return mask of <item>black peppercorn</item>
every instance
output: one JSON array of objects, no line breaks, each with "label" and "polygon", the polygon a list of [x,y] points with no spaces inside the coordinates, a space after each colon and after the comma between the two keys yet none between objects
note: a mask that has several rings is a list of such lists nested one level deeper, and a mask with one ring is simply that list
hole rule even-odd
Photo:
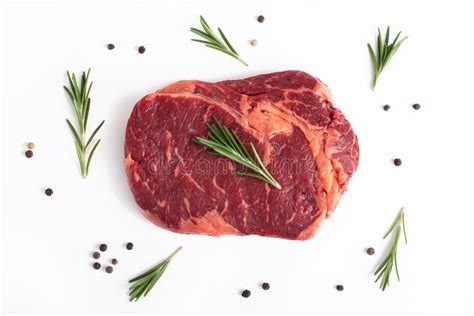
[{"label": "black peppercorn", "polygon": [[263,290],[269,290],[270,288],[270,287],[269,283],[264,282],[261,286]]},{"label": "black peppercorn", "polygon": [[33,157],[33,151],[29,150],[25,151],[25,155],[28,159],[29,158]]},{"label": "black peppercorn", "polygon": [[338,291],[343,291],[344,289],[345,288],[341,285],[337,285],[336,288]]},{"label": "black peppercorn", "polygon": [[390,108],[391,107],[387,104],[383,106],[383,110],[386,111],[388,111]]},{"label": "black peppercorn", "polygon": [[105,270],[107,273],[112,273],[113,271],[113,267],[109,266],[107,266]]},{"label": "black peppercorn", "polygon": [[366,251],[368,255],[373,255],[375,252],[374,248],[370,247],[366,249]]},{"label": "black peppercorn", "polygon": [[115,265],[118,263],[118,260],[114,258],[114,259],[111,260],[111,262],[114,266]]},{"label": "black peppercorn", "polygon": [[47,188],[45,191],[45,193],[47,196],[51,196],[53,194],[53,190],[51,188]]},{"label": "black peppercorn", "polygon": [[397,166],[401,166],[402,162],[401,159],[397,158],[393,160],[394,165]]},{"label": "black peppercorn", "polygon": [[94,260],[95,259],[99,259],[100,257],[100,253],[98,252],[94,252],[93,255]]},{"label": "black peppercorn", "polygon": [[247,290],[242,291],[241,296],[242,294],[242,297],[246,298],[250,297],[251,293],[251,291],[246,289]]},{"label": "black peppercorn", "polygon": [[105,252],[107,249],[107,245],[105,244],[101,244],[99,247],[100,251]]},{"label": "black peppercorn", "polygon": [[126,249],[128,250],[132,250],[134,246],[133,243],[129,242],[126,244]]},{"label": "black peppercorn", "polygon": [[417,103],[416,103],[412,105],[413,109],[418,110],[421,108],[421,105]]},{"label": "black peppercorn", "polygon": [[115,47],[115,45],[110,43],[110,44],[107,45],[107,47],[109,50],[113,50]]},{"label": "black peppercorn", "polygon": [[140,46],[138,49],[138,52],[141,54],[143,54],[145,51],[146,50],[144,46]]},{"label": "black peppercorn", "polygon": [[257,21],[260,23],[263,23],[265,19],[266,18],[262,15],[260,15],[257,17]]},{"label": "black peppercorn", "polygon": [[101,268],[101,267],[100,263],[96,262],[93,264],[93,268],[97,270]]}]

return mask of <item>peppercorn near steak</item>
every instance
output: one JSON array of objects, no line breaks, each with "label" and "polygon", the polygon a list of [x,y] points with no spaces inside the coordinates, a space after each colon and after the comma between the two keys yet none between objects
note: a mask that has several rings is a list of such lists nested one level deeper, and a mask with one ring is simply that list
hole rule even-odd
[{"label": "peppercorn near steak", "polygon": [[[179,81],[144,97],[135,106],[128,121],[125,143],[125,165],[130,187],[137,202],[145,216],[157,225],[175,232],[205,234],[216,236],[229,234],[240,235],[257,235],[302,240],[312,237],[324,219],[331,215],[358,165],[359,149],[357,138],[349,123],[334,105],[329,89],[319,80],[301,71],[284,71],[242,79],[210,83],[199,81]],[[268,170],[281,185],[281,190],[257,178],[231,174],[233,170],[246,170],[241,166],[224,157],[210,154],[205,147],[193,142],[194,137],[208,137],[208,123],[214,123],[213,116],[234,131],[248,149],[251,142]]]}]

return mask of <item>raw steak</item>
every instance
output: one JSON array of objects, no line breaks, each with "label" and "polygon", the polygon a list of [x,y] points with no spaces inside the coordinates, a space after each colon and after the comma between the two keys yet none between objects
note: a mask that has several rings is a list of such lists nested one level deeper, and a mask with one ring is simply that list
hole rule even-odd
[{"label": "raw steak", "polygon": [[[216,236],[228,234],[241,235],[257,235],[304,240],[313,236],[323,220],[331,215],[358,164],[359,150],[357,138],[348,122],[334,104],[327,86],[317,79],[301,71],[285,71],[236,80],[209,83],[200,81],[179,81],[144,97],[135,106],[128,121],[125,144],[125,165],[130,187],[137,202],[145,216],[157,225],[175,232],[206,234]],[[242,166],[234,163],[226,158],[211,154],[202,146],[191,141],[196,137],[208,137],[206,123],[213,123],[213,116],[232,129],[245,144],[253,143],[269,171],[282,186],[280,190],[258,179],[232,174],[232,170],[242,170]]]}]

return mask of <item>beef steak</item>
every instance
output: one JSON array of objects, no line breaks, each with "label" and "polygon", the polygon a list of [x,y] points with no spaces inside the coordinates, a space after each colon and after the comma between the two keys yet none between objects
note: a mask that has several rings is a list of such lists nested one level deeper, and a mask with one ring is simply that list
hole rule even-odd
[{"label": "beef steak", "polygon": [[[319,80],[301,71],[285,71],[242,79],[210,83],[199,81],[179,81],[144,97],[135,106],[128,121],[125,143],[125,165],[130,187],[137,203],[146,217],[159,226],[175,232],[206,234],[216,236],[228,234],[241,235],[257,235],[304,240],[313,236],[323,220],[331,215],[358,165],[359,149],[357,138],[348,122],[334,104],[329,89]],[[213,116],[232,129],[245,144],[253,143],[268,170],[282,186],[280,190],[258,179],[231,174],[233,170],[242,170],[241,166],[223,157],[211,154],[202,146],[191,141],[196,137],[207,137],[207,123],[212,123]]]}]

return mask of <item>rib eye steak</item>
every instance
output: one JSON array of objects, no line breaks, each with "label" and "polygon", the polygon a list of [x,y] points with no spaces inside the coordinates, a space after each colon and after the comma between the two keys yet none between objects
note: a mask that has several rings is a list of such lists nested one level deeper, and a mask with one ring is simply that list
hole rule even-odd
[{"label": "rib eye steak", "polygon": [[[128,121],[125,143],[125,165],[130,187],[135,199],[145,216],[156,225],[175,232],[204,234],[216,236],[228,234],[241,235],[253,234],[280,238],[304,240],[313,236],[324,219],[331,215],[357,167],[359,158],[359,148],[357,138],[349,123],[336,107],[326,84],[302,71],[285,71],[255,76],[240,80],[231,80],[212,83],[197,81],[179,81],[144,97],[136,104]],[[252,143],[269,171],[282,187],[278,189],[259,179],[231,174],[233,170],[241,170],[241,166],[224,157],[210,154],[204,147],[192,141],[195,137],[207,137],[207,123],[213,123],[212,116],[217,118],[236,133],[245,145]]]}]

